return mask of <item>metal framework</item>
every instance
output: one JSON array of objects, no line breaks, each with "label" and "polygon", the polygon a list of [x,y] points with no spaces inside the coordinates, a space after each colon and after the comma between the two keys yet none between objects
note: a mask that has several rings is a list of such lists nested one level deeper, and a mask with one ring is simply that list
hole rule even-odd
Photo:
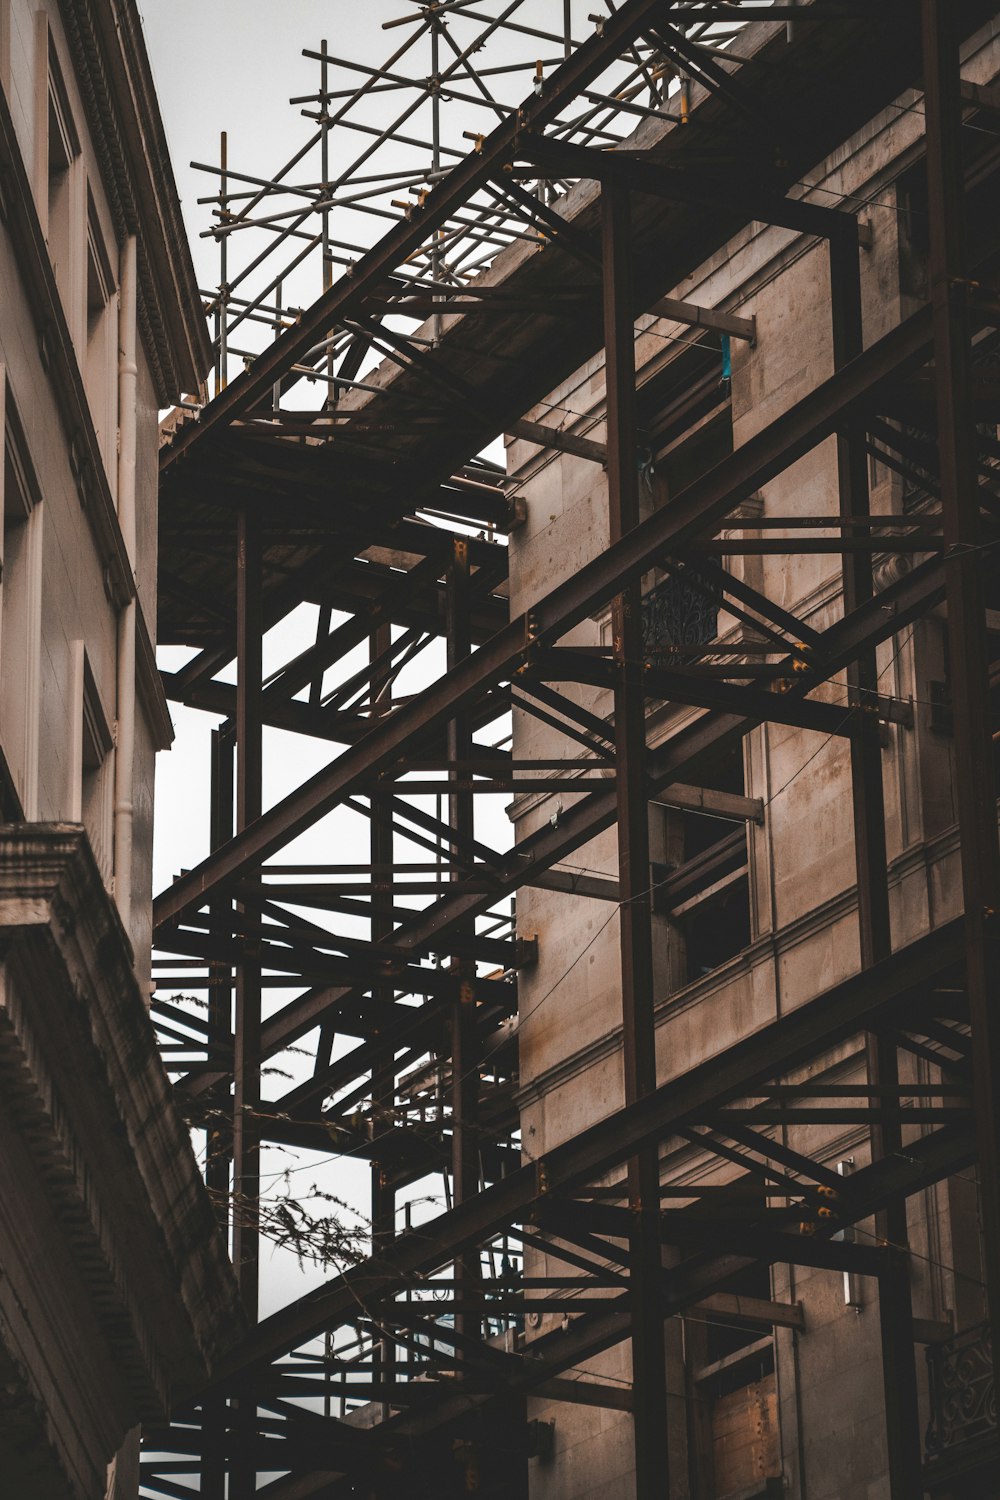
[{"label": "metal framework", "polygon": [[[997,398],[974,362],[999,326],[996,229],[965,212],[998,163],[987,134],[963,151],[962,112],[988,107],[961,90],[957,46],[993,13],[990,4],[829,0],[759,7],[712,0],[626,0],[581,41],[572,15],[540,37],[522,0],[487,18],[478,0],[416,6],[403,48],[348,91],[324,43],[311,145],[268,180],[224,171],[216,203],[224,266],[210,309],[216,324],[216,394],[162,451],[160,639],[191,647],[189,663],[165,677],[170,698],[226,716],[213,738],[211,853],[156,899],[157,1025],[183,1107],[208,1136],[208,1184],[233,1205],[233,1252],[252,1328],[203,1397],[147,1436],[142,1481],[148,1495],[231,1497],[272,1496],[519,1494],[541,1435],[523,1420],[529,1394],[632,1411],[638,1500],[668,1494],[663,1321],[719,1297],[746,1268],[787,1262],[873,1277],[879,1293],[891,1493],[898,1500],[922,1493],[904,1203],[909,1196],[978,1160],[991,1307],[1000,1306],[997,919],[1000,901],[986,610],[998,531],[997,444],[981,427]],[[668,1084],[655,1077],[653,909],[738,866],[757,803],[703,787],[705,765],[764,721],[843,737],[850,749],[860,936],[857,973]],[[829,245],[834,373],[654,514],[640,521],[634,339],[651,314],[675,321],[697,359],[755,330],[730,312],[663,301],[666,293],[752,219],[785,227]],[[522,1157],[517,1114],[517,976],[534,954],[515,934],[513,897],[526,885],[586,894],[621,912],[622,1108],[537,1160]],[[880,695],[875,649],[943,603],[947,613],[965,917],[892,950],[879,733],[905,706]],[[822,208],[802,196],[803,173],[921,78],[924,86],[932,300],[867,348],[862,340],[858,221],[850,204]],[[259,1323],[261,1149],[273,1143],[371,1163],[371,1257]],[[508,618],[505,539],[522,518],[502,472],[482,451],[502,433],[606,466],[611,545],[519,617]],[[840,513],[761,524],[748,553],[834,552],[843,558],[843,617],[817,632],[724,567],[738,544],[719,535],[748,496],[833,434],[837,439]],[[752,623],[760,644],[752,660],[707,637],[653,661],[643,627],[642,577],[655,565]],[[708,806],[736,821],[734,836],[660,882],[650,873],[649,801]],[[606,440],[597,443],[568,413],[532,423],[523,416],[602,347],[606,355]],[[848,1180],[775,1139],[776,1125],[861,1125],[871,1133],[872,1163]],[[505,852],[490,845],[481,811],[486,797],[532,790],[573,793],[571,807]],[[325,742],[325,764],[271,807],[262,806],[262,745],[275,729]],[[661,1185],[661,1154],[686,1140],[734,1169],[725,1190]],[[493,80],[523,77],[523,56],[473,69],[486,34],[547,49],[526,102],[504,104]],[[317,620],[316,642],[264,676],[264,635],[305,604]],[[923,493],[923,505],[891,516],[869,513],[870,452]],[[361,203],[374,223],[404,186],[417,197],[370,248],[337,239],[338,214]],[[511,707],[561,732],[565,756],[514,760],[508,742]],[[866,1050],[867,1084],[810,1084],[807,1066],[852,1037]],[[447,145],[438,101],[472,98],[493,124],[466,155]],[[580,1378],[580,1362],[625,1339],[632,1343],[631,1388]],[[400,1227],[397,1201],[431,1173],[445,1179],[447,1210]],[[573,854],[605,829],[617,828],[618,879],[579,872]],[[652,747],[645,728],[651,699],[703,709],[685,728]],[[585,652],[564,643],[575,624],[610,605],[614,647]],[[261,1079],[307,1037],[309,1073],[275,1096]],[[245,225],[273,238],[266,261],[235,273],[231,246]],[[430,86],[411,97],[401,58],[419,39],[434,48]],[[319,250],[322,295],[292,311],[297,262]],[[366,144],[348,168],[331,171],[330,134],[356,124]],[[517,1336],[527,1311],[565,1312],[567,1328],[526,1342]],[[565,688],[583,682],[613,693],[613,720],[593,716]],[[365,104],[399,95],[402,112],[373,138]],[[878,588],[872,558],[899,555],[915,564]],[[361,828],[371,856],[350,864],[329,857]],[[373,164],[375,150],[409,144],[420,165]],[[322,153],[317,180],[288,186],[310,149]],[[874,1214],[876,1243],[838,1234]],[[426,137],[406,123],[421,105],[431,110]],[[244,347],[239,330],[257,327],[274,341]],[[382,1418],[360,1426],[350,1413],[371,1402]],[[912,1057],[931,1064],[935,1083],[914,1080]],[[845,705],[813,693],[846,681]],[[449,17],[475,32],[455,47]],[[539,1252],[563,1270],[533,1275]],[[320,404],[294,405],[304,380]]]}]

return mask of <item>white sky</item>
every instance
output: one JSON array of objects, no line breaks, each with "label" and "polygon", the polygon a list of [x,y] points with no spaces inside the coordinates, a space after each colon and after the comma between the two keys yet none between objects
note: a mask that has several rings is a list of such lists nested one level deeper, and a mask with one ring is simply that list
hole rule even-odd
[{"label": "white sky", "polygon": [[216,256],[195,235],[206,227],[208,210],[196,206],[194,199],[209,192],[208,177],[190,170],[189,161],[217,162],[220,132],[228,132],[230,163],[249,172],[260,172],[264,163],[275,169],[299,144],[307,124],[288,103],[290,96],[306,94],[317,86],[317,64],[300,56],[303,48],[317,48],[324,37],[332,50],[351,58],[381,59],[390,52],[392,33],[382,33],[381,22],[410,10],[410,0],[242,0],[145,0],[140,9],[176,178],[200,276],[215,280]]}]

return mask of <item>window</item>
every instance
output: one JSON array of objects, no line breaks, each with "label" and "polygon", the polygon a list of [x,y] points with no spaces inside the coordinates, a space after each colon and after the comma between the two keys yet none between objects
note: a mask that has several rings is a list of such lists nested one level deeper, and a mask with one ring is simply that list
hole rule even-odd
[{"label": "window", "polygon": [[113,805],[113,736],[84,642],[79,640],[71,642],[72,690],[75,712],[71,794],[70,819],[84,825],[102,877],[109,884],[112,875]]},{"label": "window", "polygon": [[929,217],[926,169],[924,162],[918,162],[903,173],[896,182],[899,286],[903,313],[908,313],[927,300],[929,293]]},{"label": "window", "polygon": [[91,413],[106,469],[110,472],[114,446],[113,442],[117,364],[117,343],[113,301],[115,283],[91,191],[88,185],[87,279],[86,284],[87,338],[83,374]]},{"label": "window", "polygon": [[723,378],[720,351],[701,343],[640,391],[638,420],[643,431],[648,465],[643,471],[646,506],[651,511],[668,503],[733,450],[730,382]]},{"label": "window", "polygon": [[67,92],[45,12],[39,10],[35,16],[37,69],[35,88],[35,187],[38,212],[63,305],[75,342],[81,337],[84,226],[79,173],[80,141],[72,116]]},{"label": "window", "polygon": [[36,817],[37,763],[38,673],[40,646],[41,552],[41,514],[39,489],[16,408],[8,390],[4,395],[2,515],[2,570],[0,574],[0,740],[9,788],[20,802],[20,813],[27,818]]},{"label": "window", "polygon": [[[655,903],[658,912],[668,919],[674,943],[681,942],[682,962],[670,965],[674,983],[682,985],[702,978],[748,946],[751,940],[748,845],[745,821],[679,809],[661,808],[663,826],[659,843],[667,859],[654,865]],[[704,787],[742,797],[744,790],[742,749],[738,746],[710,773],[701,778]]]}]

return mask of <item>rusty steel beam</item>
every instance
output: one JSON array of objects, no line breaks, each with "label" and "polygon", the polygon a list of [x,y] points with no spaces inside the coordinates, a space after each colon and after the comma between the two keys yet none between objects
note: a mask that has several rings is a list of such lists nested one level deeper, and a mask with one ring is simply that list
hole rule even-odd
[{"label": "rusty steel beam", "polygon": [[619,1110],[453,1210],[421,1226],[414,1235],[399,1237],[379,1263],[359,1266],[264,1321],[220,1368],[219,1381],[236,1379],[282,1355],[356,1311],[358,1301],[389,1290],[400,1279],[448,1262],[460,1251],[528,1215],[536,1199],[599,1178],[648,1143],[658,1141],[708,1108],[739,1098],[755,1085],[793,1068],[867,1028],[881,1027],[906,1014],[912,999],[952,973],[964,950],[962,922],[956,920],[899,949],[888,959],[828,990],[634,1103]]},{"label": "rusty steel beam", "polygon": [[434,729],[491,683],[502,680],[529,656],[533,642],[554,639],[610,601],[623,585],[667,552],[714,526],[744,499],[826,437],[855,402],[872,393],[887,375],[922,358],[930,341],[930,310],[918,312],[820,385],[680,495],[670,507],[659,510],[560,585],[428,689],[416,701],[403,705],[351,750],[265,813],[256,823],[161,894],[153,905],[157,927],[204,898],[248,863],[264,859],[320,817],[366,775],[397,760],[417,732]]},{"label": "rusty steel beam", "polygon": [[251,369],[235,379],[202,410],[198,423],[181,428],[161,457],[163,472],[175,466],[195,439],[228,423],[271,394],[275,383],[334,325],[363,312],[365,296],[372,292],[458,210],[512,155],[521,132],[526,128],[540,129],[554,121],[565,104],[600,76],[607,64],[635,39],[660,10],[664,0],[630,0],[628,4],[606,18],[600,31],[586,40],[566,60],[541,93],[529,99],[519,112],[497,126],[476,151],[461,161],[426,196],[419,210],[392,229],[354,264],[350,274],[324,293],[303,315],[294,328],[288,330],[256,359]]},{"label": "rusty steel beam", "polygon": [[[655,1031],[651,885],[641,581],[634,577],[612,603],[616,792],[623,1073],[625,1102],[627,1106],[653,1093],[657,1082]],[[629,1196],[636,1211],[629,1232],[632,1297],[633,1428],[637,1500],[658,1500],[668,1489],[666,1354],[661,1320],[656,1316],[661,1268],[658,1151],[653,1144],[629,1160]],[[602,195],[602,254],[608,466],[607,471],[609,530],[612,545],[639,523],[632,270],[631,215],[628,189],[612,181]]]}]

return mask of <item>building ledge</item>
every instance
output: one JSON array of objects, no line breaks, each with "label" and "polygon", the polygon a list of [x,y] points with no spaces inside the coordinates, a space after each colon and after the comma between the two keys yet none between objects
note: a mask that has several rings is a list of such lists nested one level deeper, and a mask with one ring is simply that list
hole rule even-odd
[{"label": "building ledge", "polygon": [[942,1454],[926,1462],[923,1467],[924,1492],[936,1500],[993,1500],[1000,1491],[1000,1435],[995,1432],[957,1444]]},{"label": "building ledge", "polygon": [[[23,1465],[27,1454],[67,1478],[62,1495],[103,1495],[104,1468],[132,1426],[156,1418],[204,1381],[245,1327],[235,1282],[183,1122],[176,1111],[132,965],[131,950],[81,827],[60,824],[0,824],[0,1266],[0,1364],[6,1375],[0,1409],[0,1467]],[[39,1471],[31,1495],[51,1492]],[[45,1454],[36,1452],[43,1432]]]}]

